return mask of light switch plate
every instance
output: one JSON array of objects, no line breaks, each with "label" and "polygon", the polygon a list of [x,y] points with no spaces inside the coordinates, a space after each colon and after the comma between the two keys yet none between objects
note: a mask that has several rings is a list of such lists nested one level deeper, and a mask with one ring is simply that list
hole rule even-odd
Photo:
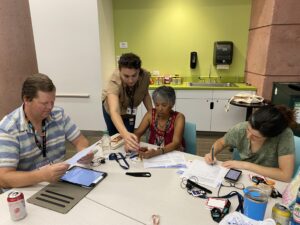
[{"label": "light switch plate", "polygon": [[128,43],[126,42],[119,42],[119,47],[121,48],[125,48],[123,49],[128,48]]}]

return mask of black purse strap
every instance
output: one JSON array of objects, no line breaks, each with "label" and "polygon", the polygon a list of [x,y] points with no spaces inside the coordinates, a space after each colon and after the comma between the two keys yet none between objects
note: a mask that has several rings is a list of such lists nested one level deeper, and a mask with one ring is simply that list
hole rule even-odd
[{"label": "black purse strap", "polygon": [[242,213],[243,215],[244,211],[243,204],[244,200],[243,196],[238,192],[236,191],[232,191],[226,195],[215,197],[212,198],[230,198],[235,196],[239,197],[238,198],[239,203],[235,211],[238,211]]}]

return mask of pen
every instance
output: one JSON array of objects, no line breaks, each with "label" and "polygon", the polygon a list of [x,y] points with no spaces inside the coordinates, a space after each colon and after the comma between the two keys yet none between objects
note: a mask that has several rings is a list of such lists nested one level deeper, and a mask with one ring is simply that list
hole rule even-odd
[{"label": "pen", "polygon": [[213,144],[211,152],[212,164],[210,165],[214,165],[214,146]]},{"label": "pen", "polygon": [[94,155],[98,152],[98,149],[93,149],[92,152]]}]

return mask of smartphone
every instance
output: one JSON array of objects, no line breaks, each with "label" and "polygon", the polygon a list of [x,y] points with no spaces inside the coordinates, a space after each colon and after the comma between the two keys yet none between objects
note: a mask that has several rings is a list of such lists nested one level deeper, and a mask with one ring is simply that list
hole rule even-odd
[{"label": "smartphone", "polygon": [[229,181],[232,182],[237,182],[242,173],[242,171],[235,169],[229,169],[229,171],[227,173],[224,178]]}]

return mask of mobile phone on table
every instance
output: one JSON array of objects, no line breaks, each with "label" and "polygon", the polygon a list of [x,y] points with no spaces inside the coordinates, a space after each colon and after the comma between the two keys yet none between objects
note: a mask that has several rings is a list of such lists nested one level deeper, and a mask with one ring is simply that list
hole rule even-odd
[{"label": "mobile phone on table", "polygon": [[224,179],[225,179],[231,182],[237,182],[240,177],[242,173],[242,171],[235,169],[229,169],[229,170],[225,176]]}]

